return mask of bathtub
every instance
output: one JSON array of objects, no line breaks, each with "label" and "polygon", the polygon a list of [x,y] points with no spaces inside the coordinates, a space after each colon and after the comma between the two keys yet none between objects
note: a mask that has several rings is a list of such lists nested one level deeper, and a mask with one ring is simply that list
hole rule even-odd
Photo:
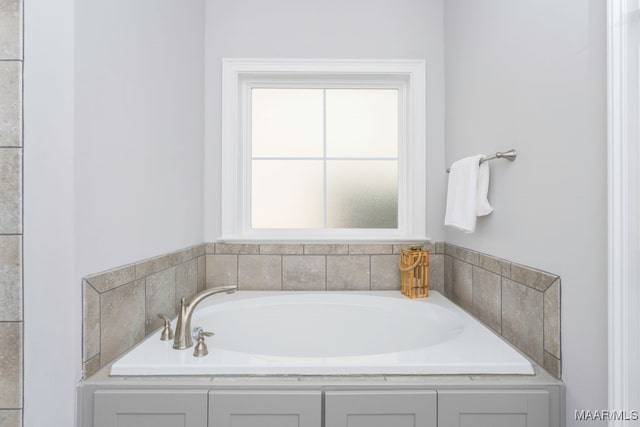
[{"label": "bathtub", "polygon": [[273,375],[460,374],[533,374],[532,366],[526,358],[495,334],[437,292],[431,291],[429,298],[410,300],[396,291],[358,292],[274,292],[240,291],[232,295],[218,294],[201,303],[192,318],[192,326],[216,333],[206,340],[209,355],[199,358],[193,356],[193,347],[185,350],[174,350],[171,342],[159,340],[160,332],[153,334],[114,363],[111,368],[111,375]]}]

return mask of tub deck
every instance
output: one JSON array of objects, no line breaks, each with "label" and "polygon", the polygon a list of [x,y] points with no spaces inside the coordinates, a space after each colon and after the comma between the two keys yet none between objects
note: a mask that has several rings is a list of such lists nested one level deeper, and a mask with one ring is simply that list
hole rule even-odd
[{"label": "tub deck", "polygon": [[173,350],[171,342],[160,341],[158,331],[111,365],[110,375],[136,376],[199,375],[448,375],[510,374],[534,375],[530,361],[501,338],[437,292],[432,291],[429,298],[410,300],[396,291],[352,292],[286,292],[240,291],[232,295],[217,295],[203,302],[196,311],[191,324],[213,331],[216,335],[207,340],[209,355],[201,358],[193,357],[193,349]]}]

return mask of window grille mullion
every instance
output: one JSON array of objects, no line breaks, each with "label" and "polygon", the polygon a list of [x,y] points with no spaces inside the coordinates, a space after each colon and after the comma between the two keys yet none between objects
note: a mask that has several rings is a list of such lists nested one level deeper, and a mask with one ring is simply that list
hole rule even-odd
[{"label": "window grille mullion", "polygon": [[326,93],[327,89],[325,87],[323,90],[323,227],[324,229],[328,228],[327,219],[327,135],[326,118],[327,114],[326,97]]}]

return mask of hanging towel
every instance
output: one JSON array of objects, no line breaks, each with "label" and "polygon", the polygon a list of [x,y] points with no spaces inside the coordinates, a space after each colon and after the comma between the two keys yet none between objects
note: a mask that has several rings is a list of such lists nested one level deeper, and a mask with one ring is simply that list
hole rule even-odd
[{"label": "hanging towel", "polygon": [[458,160],[452,164],[449,175],[445,219],[445,225],[452,227],[467,233],[475,232],[476,220],[477,216],[489,215],[493,210],[487,198],[489,183],[489,167],[488,162],[480,163],[484,155],[475,155]]},{"label": "hanging towel", "polygon": [[489,162],[483,162],[485,163],[479,164],[478,175],[476,204],[477,208],[477,216],[485,216],[493,212],[493,208],[490,204],[488,200],[488,193],[490,178]]}]

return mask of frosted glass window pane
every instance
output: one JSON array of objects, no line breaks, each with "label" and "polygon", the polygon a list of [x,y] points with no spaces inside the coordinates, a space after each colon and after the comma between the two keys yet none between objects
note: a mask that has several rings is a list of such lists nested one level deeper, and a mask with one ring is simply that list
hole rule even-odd
[{"label": "frosted glass window pane", "polygon": [[397,161],[347,161],[336,160],[327,162],[327,228],[397,228],[398,218],[398,184]]},{"label": "frosted glass window pane", "polygon": [[251,207],[253,228],[321,228],[323,224],[323,162],[314,160],[253,160],[252,165],[252,193]]},{"label": "frosted glass window pane", "polygon": [[327,156],[332,157],[398,157],[398,91],[394,89],[328,89],[326,93],[326,130]]},{"label": "frosted glass window pane", "polygon": [[253,88],[251,96],[251,144],[253,157],[286,157],[321,156],[323,152],[323,91],[319,89],[273,89]]}]

